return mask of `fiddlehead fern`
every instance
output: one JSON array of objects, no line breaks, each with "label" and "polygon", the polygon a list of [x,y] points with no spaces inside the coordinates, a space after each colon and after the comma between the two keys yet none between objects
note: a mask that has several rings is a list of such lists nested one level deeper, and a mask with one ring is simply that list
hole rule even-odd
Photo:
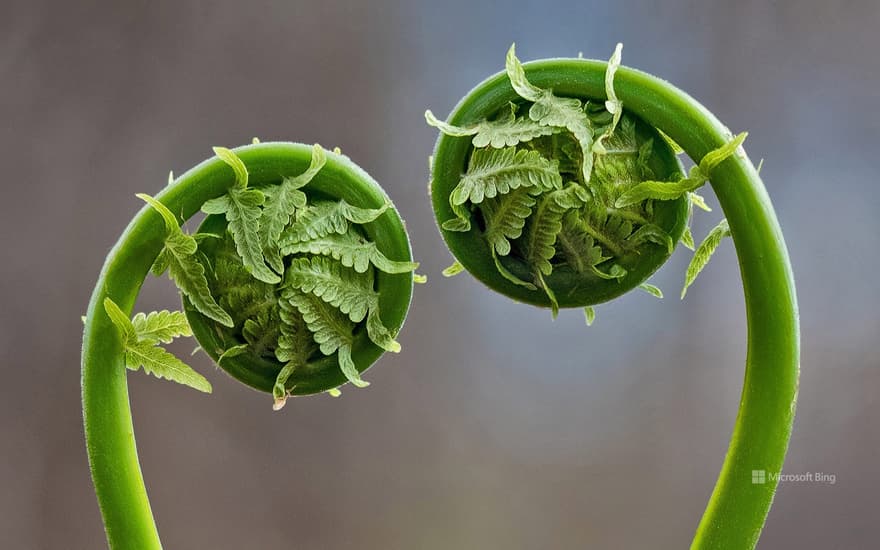
[{"label": "fiddlehead fern", "polygon": [[[693,548],[754,548],[773,498],[776,483],[752,484],[751,470],[781,471],[794,418],[799,366],[799,334],[794,283],[781,231],[761,180],[741,146],[746,134],[734,135],[700,104],[667,82],[620,65],[620,45],[608,63],[582,59],[553,59],[521,64],[510,47],[504,71],[485,80],[463,98],[444,122],[427,111],[427,122],[441,131],[432,159],[430,187],[435,214],[443,237],[457,261],[444,272],[447,277],[466,270],[490,288],[519,301],[543,307],[584,307],[588,325],[595,319],[594,306],[637,288],[661,295],[646,279],[667,260],[678,242],[695,249],[688,225],[693,206],[706,207],[695,191],[710,180],[726,217],[697,250],[687,274],[685,288],[691,284],[723,237],[732,236],[737,250],[746,300],[749,337],[745,379],[740,410],[723,468],[693,543]],[[686,176],[676,157],[684,151],[697,163]]]},{"label": "fiddlehead fern", "polygon": [[[273,394],[277,410],[289,396],[326,392],[336,394],[343,383],[366,386],[360,375],[386,351],[400,351],[395,337],[405,319],[416,277],[406,230],[391,202],[374,180],[339,152],[327,153],[321,148],[289,143],[256,144],[234,150],[216,148],[216,155],[173,181],[157,196],[137,195],[148,204],[137,214],[109,254],[93,294],[85,320],[82,366],[84,424],[93,478],[111,548],[161,548],[137,460],[124,368],[139,369],[210,393],[209,381],[160,346],[175,337],[195,335],[202,349],[230,375],[256,389]],[[181,291],[184,311],[129,315],[141,286],[150,271],[156,276],[166,272]],[[208,214],[195,235],[187,235],[179,225],[200,210]]]}]

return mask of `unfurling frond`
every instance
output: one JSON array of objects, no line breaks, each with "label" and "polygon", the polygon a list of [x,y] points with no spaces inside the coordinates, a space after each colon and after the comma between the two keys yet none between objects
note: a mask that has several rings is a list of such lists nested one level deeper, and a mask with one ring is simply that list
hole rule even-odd
[{"label": "unfurling frond", "polygon": [[496,253],[503,256],[509,254],[511,250],[510,240],[520,238],[526,220],[531,214],[536,202],[535,197],[531,195],[528,188],[520,188],[492,199],[485,200],[482,204],[482,211],[485,221],[485,238],[494,249]]},{"label": "unfurling frond", "polygon": [[595,266],[609,259],[603,255],[602,248],[596,244],[594,237],[590,234],[589,230],[578,211],[572,210],[565,214],[562,221],[562,228],[557,237],[556,249],[565,259],[567,264],[577,273],[585,273],[589,271]]},{"label": "unfurling frond", "polygon": [[208,317],[226,326],[233,327],[233,322],[229,314],[218,305],[211,294],[205,274],[205,269],[195,254],[196,248],[194,239],[190,247],[190,236],[181,235],[166,239],[166,253],[169,260],[169,275],[176,285],[198,311]]},{"label": "unfurling frond", "polygon": [[501,258],[494,248],[491,252],[497,270],[502,276],[502,277],[515,284],[531,290],[536,290],[538,287],[534,284],[527,281],[524,281],[512,273],[504,264]]},{"label": "unfurling frond", "polygon": [[545,284],[544,277],[551,274],[553,267],[550,261],[556,254],[556,246],[557,237],[562,230],[562,219],[566,212],[583,204],[582,188],[575,184],[570,184],[566,188],[542,195],[534,209],[534,213],[529,217],[527,226],[521,241],[527,265],[533,268],[537,285],[542,287],[550,300],[552,306],[554,318],[558,311],[558,303],[551,289]]},{"label": "unfurling frond", "polygon": [[615,202],[616,208],[623,208],[631,205],[638,204],[650,199],[659,200],[673,200],[697,189],[706,183],[706,179],[698,166],[693,166],[689,172],[689,176],[676,182],[658,181],[649,180],[641,182],[624,193]]},{"label": "unfurling frond", "polygon": [[461,263],[456,260],[449,266],[442,271],[442,275],[447,278],[455,276],[463,272],[464,271],[464,267]]},{"label": "unfurling frond", "polygon": [[342,234],[349,230],[350,223],[363,224],[374,221],[390,207],[390,203],[386,203],[378,209],[370,209],[355,207],[343,200],[337,202],[323,201],[316,202],[300,212],[296,221],[280,236],[279,243],[282,249],[287,245],[321,237],[335,233]]},{"label": "unfurling frond", "polygon": [[136,332],[131,320],[111,298],[108,297],[104,299],[103,304],[105,311],[112,322],[119,332],[124,345],[137,341],[137,337]]},{"label": "unfurling frond", "polygon": [[387,351],[396,352],[400,351],[400,346],[392,337],[389,330],[381,324],[379,313],[379,294],[373,290],[373,275],[371,271],[360,273],[327,257],[316,256],[311,258],[295,258],[287,270],[285,277],[285,284],[316,296],[346,314],[352,322],[358,323],[367,318],[367,333],[371,341]]},{"label": "unfurling frond", "polygon": [[211,393],[212,389],[211,384],[200,374],[163,348],[154,345],[143,341],[126,346],[125,351],[125,357],[126,367],[133,371],[142,368],[148,374],[176,382],[206,393]]},{"label": "unfurling frond", "polygon": [[555,246],[557,235],[562,231],[562,218],[567,211],[578,205],[577,185],[571,184],[564,189],[550,193],[541,196],[532,216],[528,220],[528,227],[523,237],[523,245],[526,263],[544,275],[549,275],[552,271],[550,260],[555,254]]},{"label": "unfurling frond", "polygon": [[506,72],[512,86],[517,94],[524,99],[534,102],[541,98],[546,91],[531,84],[526,78],[524,68],[515,53],[515,44],[512,44],[507,53],[506,58]]},{"label": "unfurling frond", "polygon": [[378,295],[373,289],[373,277],[371,272],[358,273],[353,269],[345,267],[339,262],[325,257],[314,257],[310,258],[295,258],[285,273],[285,284],[314,295],[329,303],[350,317],[351,321],[357,323],[365,318],[369,310],[375,308],[378,301]]},{"label": "unfurling frond", "polygon": [[623,278],[627,274],[627,270],[618,264],[612,264],[608,270],[609,271],[604,271],[604,267],[600,268],[596,266],[593,267],[593,273],[602,278],[608,280],[614,280]]},{"label": "unfurling frond", "polygon": [[515,47],[512,45],[507,55],[506,67],[508,76],[517,94],[524,99],[534,102],[529,111],[529,118],[541,125],[565,129],[572,133],[578,141],[583,155],[582,169],[583,179],[585,183],[589,181],[592,168],[593,127],[579,99],[556,96],[551,90],[542,89],[533,85],[527,80],[523,66],[515,55]]},{"label": "unfurling frond", "polygon": [[267,187],[264,191],[266,198],[260,219],[260,234],[266,260],[275,272],[283,273],[283,263],[278,249],[279,241],[282,232],[289,224],[292,217],[296,211],[305,208],[307,204],[307,197],[301,188],[308,184],[326,163],[326,157],[323,148],[316,144],[313,147],[310,165],[306,172],[296,177],[285,177],[278,186]]},{"label": "unfurling frond", "polygon": [[687,269],[685,283],[681,295],[682,300],[685,296],[688,288],[694,281],[707,264],[722,240],[726,237],[730,236],[730,229],[727,221],[725,218],[715,227],[710,232],[697,249]]},{"label": "unfurling frond", "polygon": [[268,268],[263,253],[263,243],[260,236],[263,208],[266,197],[262,191],[248,188],[248,173],[241,159],[230,150],[220,147],[214,147],[215,153],[232,168],[235,174],[235,184],[229,187],[225,195],[204,202],[201,209],[205,214],[225,214],[229,231],[232,235],[238,252],[244,264],[257,279],[272,284],[280,282],[280,277]]},{"label": "unfurling frond", "polygon": [[278,339],[278,344],[275,351],[276,357],[281,363],[294,362],[300,365],[304,365],[317,348],[313,335],[305,323],[301,315],[288,300],[281,299],[279,305],[280,333]]},{"label": "unfurling frond", "polygon": [[314,340],[319,346],[321,353],[328,356],[337,353],[338,361],[341,371],[352,384],[358,387],[365,387],[370,384],[362,379],[352,358],[353,335],[354,323],[345,315],[337,309],[315,295],[300,291],[292,287],[287,287],[282,294],[282,300],[286,301],[298,310],[308,328],[314,335]]},{"label": "unfurling frond", "polygon": [[401,350],[401,345],[394,339],[394,335],[386,328],[381,319],[378,306],[368,313],[366,325],[368,336],[372,342],[386,351],[398,354]]},{"label": "unfurling frond", "polygon": [[711,151],[704,156],[699,163],[700,170],[709,177],[712,170],[722,162],[734,154],[748,136],[748,132],[742,132],[723,145]]},{"label": "unfurling frond", "polygon": [[248,172],[243,162],[234,152],[227,148],[223,147],[214,147],[212,152],[233,170],[235,177],[235,186],[243,189],[247,187],[248,181]]},{"label": "unfurling frond", "polygon": [[410,272],[417,268],[419,264],[415,262],[402,262],[390,260],[380,251],[375,243],[364,238],[354,231],[350,230],[343,234],[331,233],[324,236],[309,240],[287,244],[281,249],[284,255],[306,253],[316,255],[330,256],[340,261],[345,267],[353,267],[357,272],[362,273],[366,272],[371,264],[381,271],[388,273],[403,273]]},{"label": "unfurling frond", "polygon": [[672,253],[675,244],[672,238],[668,233],[658,226],[653,224],[643,225],[625,239],[631,245],[637,246],[642,243],[647,242],[651,242],[666,247],[669,253]]},{"label": "unfurling frond", "polygon": [[442,223],[442,228],[448,231],[459,232],[467,232],[471,230],[470,213],[464,205],[451,204],[451,208],[455,216],[454,218],[447,220]]},{"label": "unfurling frond", "polygon": [[643,283],[639,285],[640,289],[655,297],[659,299],[663,299],[663,294],[660,288],[654,285],[647,283]]},{"label": "unfurling frond", "polygon": [[748,135],[744,132],[734,137],[727,143],[705,155],[698,165],[691,168],[687,177],[676,182],[646,181],[637,185],[619,197],[615,204],[618,208],[640,203],[648,199],[665,200],[674,200],[701,187],[709,180],[711,171],[719,164],[735,153]]},{"label": "unfurling frond", "polygon": [[229,314],[218,305],[212,296],[206,279],[204,267],[196,256],[197,244],[193,237],[184,233],[177,224],[173,214],[161,203],[148,195],[138,193],[139,197],[160,213],[165,220],[167,230],[165,246],[153,266],[153,273],[159,275],[167,269],[170,277],[198,311],[204,315],[228,327],[233,327],[233,322]]},{"label": "unfurling frond", "polygon": [[145,314],[141,312],[136,314],[131,320],[138,339],[148,341],[152,343],[160,342],[166,344],[171,342],[174,338],[182,336],[187,337],[192,336],[192,330],[183,311],[174,311],[162,310]]},{"label": "unfurling frond", "polygon": [[593,148],[593,152],[600,154],[607,153],[602,143],[613,134],[620,120],[623,110],[623,105],[617,96],[613,84],[615,74],[621,63],[622,51],[622,44],[618,43],[608,63],[605,74],[605,83],[606,95],[605,108],[612,116],[611,122],[602,134],[596,138]]},{"label": "unfurling frond", "polygon": [[705,199],[700,195],[694,192],[688,193],[690,204],[695,206],[706,212],[711,212],[712,210],[705,201]]},{"label": "unfurling frond", "polygon": [[518,151],[513,147],[501,149],[478,149],[473,151],[467,172],[462,178],[450,196],[450,203],[454,205],[462,205],[469,201],[475,204],[481,203],[484,198],[491,198],[504,194],[521,187],[534,187],[540,190],[550,190],[562,188],[562,179],[558,171],[558,163],[545,158],[537,151]]},{"label": "unfurling frond", "polygon": [[681,241],[684,246],[693,252],[695,249],[695,245],[691,229],[688,225],[685,229],[682,235]]},{"label": "unfurling frond", "polygon": [[278,308],[273,307],[262,310],[256,315],[249,318],[244,321],[242,329],[242,335],[248,345],[248,350],[254,355],[259,356],[274,357],[280,333],[280,322]]},{"label": "unfurling frond", "polygon": [[[598,303],[637,287],[658,297],[663,293],[644,279],[673,253],[677,241],[693,248],[689,223],[694,207],[711,210],[696,191],[708,181],[713,170],[733,155],[746,158],[740,147],[746,135],[729,136],[729,141],[706,155],[684,175],[677,154],[684,152],[671,139],[634,112],[625,112],[622,98],[634,97],[623,85],[633,74],[621,68],[622,45],[618,43],[604,68],[604,98],[594,90],[579,95],[579,86],[539,63],[521,63],[512,44],[507,53],[505,67],[508,84],[493,78],[461,103],[447,123],[439,120],[429,111],[424,114],[429,125],[440,129],[439,158],[430,160],[431,193],[447,199],[452,211],[434,202],[444,236],[457,255],[472,262],[478,279],[518,300],[550,306],[555,317],[561,303],[567,305]],[[490,256],[495,267],[486,279],[485,265],[474,255]],[[465,269],[457,261],[442,273],[450,277]],[[590,323],[595,312],[589,307],[585,312]]]},{"label": "unfurling frond", "polygon": [[[177,382],[207,393],[212,391],[210,383],[201,375],[157,344],[162,338],[170,340],[172,333],[184,334],[189,329],[184,330],[178,317],[183,313],[155,312],[148,315],[139,314],[135,316],[136,322],[129,319],[113,300],[108,297],[103,301],[104,309],[122,337],[125,364],[128,369],[135,370],[142,368],[147,374]],[[139,329],[146,337],[140,338]]]},{"label": "unfurling frond", "polygon": [[265,196],[262,191],[236,186],[229,188],[226,194],[206,202],[202,205],[202,211],[208,214],[225,214],[228,228],[233,237],[237,251],[246,266],[256,278],[267,283],[274,284],[280,281],[280,277],[267,267],[263,254],[263,247],[260,235],[260,226]]},{"label": "unfurling frond", "polygon": [[460,137],[473,135],[472,145],[477,148],[489,146],[496,148],[502,148],[516,145],[522,142],[526,142],[541,136],[551,135],[558,130],[527,118],[516,118],[515,104],[511,104],[509,115],[503,115],[496,120],[486,120],[468,127],[457,127],[444,122],[437,119],[430,110],[425,112],[425,117],[428,124],[437,128],[447,135]]},{"label": "unfurling frond", "polygon": [[684,150],[674,141],[668,135],[658,128],[657,131],[663,139],[669,146],[672,150],[675,155],[680,155],[684,153]]},{"label": "unfurling frond", "polygon": [[313,144],[312,151],[309,167],[301,174],[297,176],[284,178],[285,181],[289,182],[292,187],[299,189],[311,182],[314,178],[326,164],[326,151],[318,144]]},{"label": "unfurling frond", "polygon": [[587,306],[584,308],[585,320],[587,326],[591,326],[595,321],[596,315],[595,308],[591,306]]},{"label": "unfurling frond", "polygon": [[280,326],[275,354],[277,359],[284,364],[276,378],[273,388],[273,395],[274,399],[273,410],[280,410],[284,405],[289,394],[286,385],[288,380],[297,368],[301,368],[308,364],[310,356],[319,348],[313,336],[298,309],[287,299],[281,299],[278,303]]}]

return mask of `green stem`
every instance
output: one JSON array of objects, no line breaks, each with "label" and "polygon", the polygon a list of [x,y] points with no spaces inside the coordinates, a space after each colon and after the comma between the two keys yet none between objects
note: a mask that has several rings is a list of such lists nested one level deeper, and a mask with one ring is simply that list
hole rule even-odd
[{"label": "green stem", "polygon": [[[782,469],[794,420],[799,378],[799,324],[794,280],[783,235],[765,187],[751,161],[742,153],[729,158],[712,171],[712,186],[729,223],[739,262],[746,306],[748,341],[744,383],[739,410],[726,456],[717,482],[692,544],[692,549],[751,549],[756,545],[776,491],[777,481],[769,476],[764,484],[751,483],[753,469],[777,474]],[[621,68],[616,74],[614,88],[625,108],[661,130],[682,147],[691,158],[698,159],[730,140],[731,133],[714,115],[687,94],[660,79],[633,69]],[[555,81],[555,90],[565,93],[558,84],[561,78],[568,87],[576,86],[580,95],[604,98],[605,63],[586,60],[550,60],[526,64],[529,79],[539,86]]]},{"label": "green stem", "polygon": [[[83,342],[82,365],[82,390],[85,436],[94,486],[111,548],[159,549],[161,545],[148,499],[137,455],[121,343],[110,320],[103,312],[103,301],[108,296],[125,312],[130,314],[140,289],[152,263],[164,245],[164,231],[160,217],[148,207],[144,207],[131,222],[107,257],[89,304]],[[156,197],[174,212],[181,212],[184,218],[192,216],[205,200],[220,195],[229,185],[228,177],[218,163],[212,163],[210,176],[190,179],[183,177]]]},{"label": "green stem", "polygon": [[[121,342],[117,331],[103,309],[103,300],[109,296],[124,312],[130,314],[150,267],[164,245],[165,229],[161,218],[150,206],[144,206],[130,223],[108,255],[89,303],[84,332],[82,356],[82,392],[85,435],[92,476],[110,547],[116,549],[152,550],[161,548],[138,459],[134,435]],[[223,194],[233,182],[228,166],[215,157],[193,168],[155,197],[185,220],[198,212],[204,202]],[[247,166],[252,182],[277,183],[283,174],[301,173],[309,166],[312,148],[306,145],[286,143],[266,143],[235,149]],[[322,173],[319,191],[345,199],[351,203],[379,206],[389,199],[369,176],[345,157],[330,154]],[[392,258],[411,258],[408,240],[401,219],[390,209],[391,214],[371,224],[371,237],[382,246],[382,252]],[[412,285],[410,274],[384,276],[390,281],[394,276],[405,282],[390,283],[392,292],[382,293],[382,306],[389,327],[400,327],[408,309]],[[354,354],[359,365],[370,365],[383,351],[376,346],[366,346]]]},{"label": "green stem", "polygon": [[[794,281],[782,233],[764,185],[749,158],[741,150],[713,169],[711,182],[730,227],[738,257],[746,304],[748,343],[743,390],[730,444],[717,482],[693,541],[692,549],[751,549],[756,545],[775,494],[777,479],[768,475],[765,484],[752,484],[752,470],[778,473],[783,466],[794,418],[799,376],[799,326]],[[701,160],[705,154],[729,142],[733,135],[705,107],[667,82],[639,71],[621,67],[614,76],[614,90],[626,110],[663,132],[682,147],[692,159]],[[607,63],[578,59],[549,59],[524,64],[529,83],[562,96],[606,100],[605,78]],[[469,125],[499,111],[510,101],[518,98],[504,72],[492,76],[469,92],[455,108],[447,121],[453,125]],[[475,276],[490,287],[516,299],[545,306],[526,291],[508,284],[485,259],[485,247],[470,234],[440,231],[455,256]],[[471,145],[468,140],[441,137],[435,150],[432,195],[435,212],[439,221],[451,218],[445,187],[459,178],[461,162]],[[593,296],[596,302],[615,297],[614,293]]]}]

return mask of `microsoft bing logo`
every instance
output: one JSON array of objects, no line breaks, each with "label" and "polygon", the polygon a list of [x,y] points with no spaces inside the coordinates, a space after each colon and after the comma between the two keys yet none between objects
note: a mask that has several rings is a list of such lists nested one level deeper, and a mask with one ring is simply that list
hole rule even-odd
[{"label": "microsoft bing logo", "polygon": [[784,482],[811,483],[818,483],[822,484],[835,485],[837,480],[837,475],[833,473],[815,472],[787,473],[769,472],[763,470],[751,470],[751,483],[754,485],[774,484]]}]

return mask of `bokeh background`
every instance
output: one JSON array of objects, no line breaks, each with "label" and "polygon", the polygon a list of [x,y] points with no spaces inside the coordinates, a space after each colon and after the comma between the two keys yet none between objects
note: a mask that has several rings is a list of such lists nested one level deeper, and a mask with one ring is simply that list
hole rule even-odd
[{"label": "bokeh background", "polygon": [[[272,413],[269,398],[236,384],[201,355],[192,360],[215,383],[212,397],[139,374],[129,376],[139,453],[166,548],[441,549],[682,548],[688,545],[723,458],[738,403],[745,349],[744,307],[732,245],[727,241],[683,303],[676,299],[690,253],[680,250],[653,280],[668,293],[662,302],[638,292],[598,309],[598,323],[587,330],[580,312],[568,312],[552,323],[549,314],[489,293],[467,275],[445,280],[438,274],[451,260],[434,225],[426,194],[427,162],[436,134],[421,118],[426,107],[444,115],[471,86],[500,68],[511,41],[525,60],[555,56],[608,57],[617,41],[625,43],[623,63],[663,76],[698,98],[735,131],[750,130],[746,147],[754,159],[766,158],[762,172],[785,231],[797,276],[803,327],[803,360],[799,410],[786,473],[832,473],[837,483],[782,483],[760,548],[873,548],[877,538],[880,363],[876,349],[880,323],[877,277],[880,195],[876,178],[880,127],[880,2],[862,1],[473,2],[469,1],[6,2],[0,18],[0,149],[2,153],[0,359],[4,376],[0,392],[0,548],[85,549],[105,546],[84,450],[79,398],[80,320],[104,256],[141,203],[133,194],[160,190],[170,169],[179,173],[210,155],[210,146],[280,139],[339,146],[386,187],[405,218],[429,284],[418,288],[401,340],[405,350],[368,372],[371,388],[291,401],[282,413]],[[150,279],[140,300],[140,309],[172,307],[178,302],[171,283]],[[719,210],[695,218],[698,240],[722,217]]]}]

